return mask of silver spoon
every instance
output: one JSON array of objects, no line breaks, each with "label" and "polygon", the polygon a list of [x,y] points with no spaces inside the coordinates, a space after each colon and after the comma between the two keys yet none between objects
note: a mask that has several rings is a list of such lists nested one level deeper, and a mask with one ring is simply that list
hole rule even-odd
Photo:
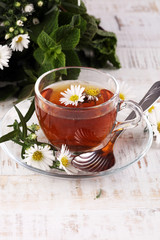
[{"label": "silver spoon", "polygon": [[[72,165],[80,170],[88,172],[98,172],[106,170],[112,167],[115,163],[115,159],[113,151],[114,144],[119,135],[125,130],[122,130],[114,132],[111,138],[108,142],[103,148],[95,151],[84,153],[81,154],[74,157],[72,161]],[[143,110],[143,112],[153,105],[153,104],[160,96],[160,81],[155,82],[143,98],[139,103]],[[132,112],[127,118],[126,120],[129,120],[134,118],[136,113]]]}]

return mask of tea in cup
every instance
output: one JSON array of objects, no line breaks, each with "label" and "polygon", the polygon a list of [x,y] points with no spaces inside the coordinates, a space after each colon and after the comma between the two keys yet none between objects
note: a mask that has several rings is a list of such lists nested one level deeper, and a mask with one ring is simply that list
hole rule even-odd
[{"label": "tea in cup", "polygon": [[[71,152],[83,152],[90,151],[99,147],[110,133],[114,130],[136,126],[141,119],[142,113],[140,107],[135,104],[131,101],[126,101],[122,105],[119,96],[119,85],[115,78],[109,74],[104,73],[95,69],[82,67],[67,67],[63,68],[55,69],[41,75],[35,84],[35,99],[36,113],[41,127],[45,135],[49,141],[56,149],[60,149],[62,145],[66,145]],[[134,110],[137,117],[135,119],[121,123],[117,123],[116,118],[117,118],[117,114],[123,106]]]}]

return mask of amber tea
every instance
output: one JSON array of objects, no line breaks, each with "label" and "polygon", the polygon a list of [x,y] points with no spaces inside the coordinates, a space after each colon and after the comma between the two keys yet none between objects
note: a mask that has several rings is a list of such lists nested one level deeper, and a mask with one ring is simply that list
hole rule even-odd
[{"label": "amber tea", "polygon": [[41,93],[42,97],[48,101],[42,103],[41,100],[36,97],[36,110],[37,116],[41,126],[48,140],[58,149],[63,145],[61,144],[66,144],[71,151],[86,151],[94,148],[101,144],[106,137],[111,131],[113,127],[116,118],[117,110],[116,105],[106,105],[105,103],[109,101],[113,97],[113,93],[101,85],[96,84],[92,84],[81,81],[62,81],[46,87]]}]

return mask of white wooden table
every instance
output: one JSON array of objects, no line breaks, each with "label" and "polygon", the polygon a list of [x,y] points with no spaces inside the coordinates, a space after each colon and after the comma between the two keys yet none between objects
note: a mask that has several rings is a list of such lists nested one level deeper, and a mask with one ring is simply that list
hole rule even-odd
[{"label": "white wooden table", "polygon": [[[47,177],[33,173],[26,169],[18,165],[12,160],[0,149],[0,240],[61,240],[66,239],[103,240],[117,240],[121,239],[140,240],[160,240],[160,149],[152,147],[142,160],[134,164],[128,168],[116,174],[92,180],[63,180]],[[89,13],[101,18],[102,26],[107,30],[115,32],[118,38],[118,47],[117,51],[122,65],[122,69],[109,71],[118,79],[127,81],[134,89],[134,93],[137,94],[137,100],[139,100],[153,83],[160,79],[160,0],[85,0]],[[0,103],[0,112],[2,117],[7,112],[12,105],[13,99]],[[100,198],[95,198],[100,189],[103,189]]]}]

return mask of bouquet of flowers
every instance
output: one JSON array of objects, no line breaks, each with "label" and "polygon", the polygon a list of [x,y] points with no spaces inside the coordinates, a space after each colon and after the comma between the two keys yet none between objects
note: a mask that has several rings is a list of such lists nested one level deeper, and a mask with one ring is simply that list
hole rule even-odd
[{"label": "bouquet of flowers", "polygon": [[120,67],[120,63],[116,54],[116,48],[117,40],[114,33],[103,30],[100,26],[100,20],[88,14],[84,3],[79,0],[24,0],[20,1],[4,0],[0,0],[0,101],[10,96],[18,96],[19,99],[23,99],[32,95],[36,79],[43,73],[51,69],[66,66],[80,66],[103,67],[110,66],[118,68]]}]

